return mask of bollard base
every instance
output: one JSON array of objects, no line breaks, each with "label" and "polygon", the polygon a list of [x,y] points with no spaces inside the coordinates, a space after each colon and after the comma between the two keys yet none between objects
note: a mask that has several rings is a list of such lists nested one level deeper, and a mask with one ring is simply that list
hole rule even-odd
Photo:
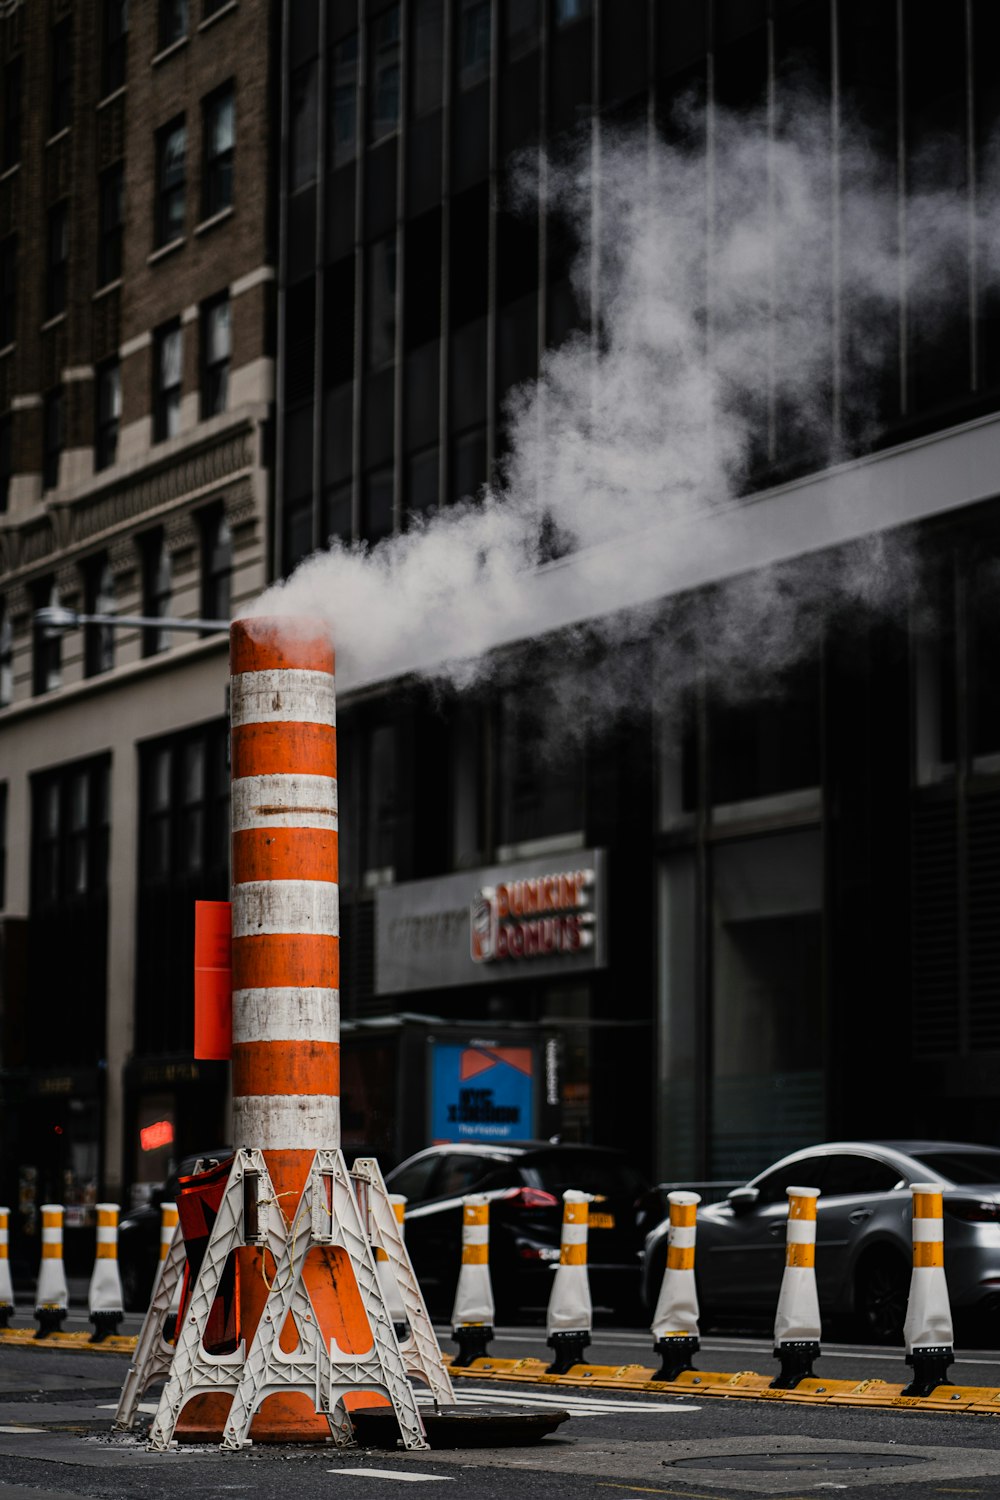
[{"label": "bollard base", "polygon": [[916,1348],[906,1355],[905,1362],[913,1369],[913,1380],[901,1393],[906,1397],[928,1397],[939,1385],[951,1385],[946,1372],[954,1360],[953,1348],[947,1345]]},{"label": "bollard base", "polygon": [[54,1305],[44,1305],[35,1308],[35,1318],[38,1325],[34,1338],[40,1339],[59,1331],[67,1315],[67,1309]]},{"label": "bollard base", "polygon": [[0,1303],[0,1330],[7,1329],[15,1311],[13,1304]]},{"label": "bollard base", "polygon": [[403,1344],[411,1337],[411,1330],[408,1321],[393,1321],[393,1329],[398,1343]]},{"label": "bollard base", "polygon": [[546,1340],[547,1344],[555,1353],[552,1362],[546,1369],[546,1374],[568,1374],[575,1364],[585,1363],[585,1352],[590,1342],[590,1330],[585,1330],[552,1333]]},{"label": "bollard base", "polygon": [[95,1326],[88,1342],[94,1344],[103,1342],[108,1336],[116,1333],[124,1317],[123,1311],[99,1311],[90,1314],[90,1321]]},{"label": "bollard base", "polygon": [[[435,1404],[421,1405],[420,1410],[429,1446],[433,1449],[490,1448],[534,1445],[570,1418],[570,1412],[554,1407],[541,1411],[528,1405],[491,1405],[487,1403],[452,1405]],[[396,1451],[399,1433],[398,1422],[392,1406],[353,1408],[350,1414],[357,1442],[362,1446]]]},{"label": "bollard base", "polygon": [[452,1360],[452,1366],[458,1368],[468,1367],[476,1358],[488,1356],[489,1344],[495,1334],[491,1324],[466,1324],[454,1327],[452,1335],[453,1339],[458,1345],[459,1353]]},{"label": "bollard base", "polygon": [[658,1381],[674,1381],[682,1372],[693,1369],[691,1357],[700,1350],[700,1341],[697,1335],[667,1335],[654,1342],[654,1353],[661,1359],[661,1367],[652,1378]]},{"label": "bollard base", "polygon": [[812,1340],[795,1340],[783,1342],[774,1348],[774,1357],[780,1360],[781,1366],[780,1374],[770,1383],[770,1389],[787,1390],[794,1390],[804,1378],[814,1378],[813,1361],[821,1355],[820,1342]]}]

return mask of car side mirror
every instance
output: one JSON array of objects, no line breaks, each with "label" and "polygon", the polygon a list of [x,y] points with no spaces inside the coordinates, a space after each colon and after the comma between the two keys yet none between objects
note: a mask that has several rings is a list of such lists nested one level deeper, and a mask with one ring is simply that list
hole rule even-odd
[{"label": "car side mirror", "polygon": [[734,1214],[740,1214],[745,1213],[755,1206],[759,1198],[759,1189],[752,1187],[740,1187],[729,1192],[726,1200],[731,1207]]}]

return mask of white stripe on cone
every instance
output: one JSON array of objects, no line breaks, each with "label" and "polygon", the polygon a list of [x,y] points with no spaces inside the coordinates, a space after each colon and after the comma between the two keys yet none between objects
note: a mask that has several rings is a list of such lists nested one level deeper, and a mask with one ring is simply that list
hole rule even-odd
[{"label": "white stripe on cone", "polygon": [[[53,1307],[68,1311],[68,1291],[62,1255],[55,1258],[41,1258],[34,1308]],[[50,1230],[42,1230],[41,1240],[43,1244],[62,1244],[62,1227]],[[40,1213],[58,1213],[62,1223],[63,1206],[54,1204],[43,1204]]]},{"label": "white stripe on cone", "polygon": [[[673,1269],[666,1265],[651,1327],[651,1333],[656,1341],[670,1334],[679,1334],[697,1337],[699,1333],[699,1310],[694,1269],[686,1270]],[[671,1223],[668,1233],[668,1252],[671,1247],[694,1249],[696,1242],[696,1226],[678,1226]],[[668,1194],[668,1202],[679,1207],[697,1206],[702,1201],[698,1194],[674,1190]]]},{"label": "white stripe on cone", "polygon": [[[777,1349],[782,1343],[800,1341],[819,1342],[821,1338],[821,1322],[814,1266],[790,1266],[786,1264],[780,1288],[774,1328],[774,1344]],[[789,1220],[786,1229],[786,1245],[816,1243],[816,1220]],[[819,1190],[806,1187],[788,1187],[789,1195],[819,1198]]]},{"label": "white stripe on cone", "polygon": [[[559,1264],[556,1268],[548,1305],[546,1319],[547,1335],[565,1332],[590,1332],[592,1328],[592,1310],[587,1265],[566,1265]],[[562,1245],[587,1243],[587,1228],[580,1225],[568,1225],[564,1223],[562,1227]],[[564,1203],[590,1203],[593,1195],[568,1189],[563,1195]]]},{"label": "white stripe on cone", "polygon": [[[452,1329],[468,1324],[493,1326],[495,1316],[495,1307],[488,1262],[483,1264],[461,1264],[451,1318]],[[464,1196],[462,1200],[463,1210],[462,1247],[489,1245],[489,1226],[466,1222],[465,1209],[488,1209],[488,1199],[484,1194]]]},{"label": "white stripe on cone", "polygon": [[[908,1355],[915,1349],[944,1346],[953,1347],[954,1333],[946,1275],[943,1267],[913,1266],[904,1325],[904,1336]],[[943,1241],[943,1220],[939,1218],[913,1218],[913,1238],[915,1242]],[[943,1189],[940,1183],[913,1183],[910,1193],[941,1193]]]},{"label": "white stripe on cone", "polygon": [[[88,1289],[88,1313],[107,1312],[121,1313],[125,1310],[117,1256],[113,1258],[95,1258],[93,1270]],[[98,1211],[115,1212],[115,1225],[97,1228],[97,1244],[117,1243],[118,1236],[117,1221],[120,1210],[118,1204],[105,1203],[96,1205]]]}]

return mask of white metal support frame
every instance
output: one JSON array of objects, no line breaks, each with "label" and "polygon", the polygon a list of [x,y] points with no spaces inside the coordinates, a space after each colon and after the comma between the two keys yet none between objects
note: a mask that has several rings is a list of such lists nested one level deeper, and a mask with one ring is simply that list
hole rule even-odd
[{"label": "white metal support frame", "polygon": [[150,1303],[139,1334],[133,1359],[123,1385],[113,1425],[114,1431],[129,1431],[133,1426],[141,1398],[150,1387],[168,1374],[174,1357],[174,1346],[166,1341],[163,1335],[164,1326],[173,1306],[175,1293],[184,1271],[186,1256],[182,1231],[177,1223],[167,1255],[158,1265]]},{"label": "white metal support frame", "polygon": [[409,1327],[409,1335],[400,1345],[407,1375],[424,1380],[438,1403],[455,1404],[454,1391],[415,1273],[376,1158],[357,1158],[351,1170],[351,1176],[355,1181],[363,1221],[367,1218],[370,1242],[385,1252],[390,1272],[395,1278]]}]

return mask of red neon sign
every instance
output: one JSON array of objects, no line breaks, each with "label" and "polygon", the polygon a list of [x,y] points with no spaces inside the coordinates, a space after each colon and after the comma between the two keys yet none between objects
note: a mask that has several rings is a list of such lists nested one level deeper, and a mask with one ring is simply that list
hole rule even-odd
[{"label": "red neon sign", "polygon": [[166,1120],[160,1120],[140,1129],[140,1142],[142,1150],[148,1152],[158,1149],[170,1144],[174,1141],[174,1131],[172,1123]]}]

